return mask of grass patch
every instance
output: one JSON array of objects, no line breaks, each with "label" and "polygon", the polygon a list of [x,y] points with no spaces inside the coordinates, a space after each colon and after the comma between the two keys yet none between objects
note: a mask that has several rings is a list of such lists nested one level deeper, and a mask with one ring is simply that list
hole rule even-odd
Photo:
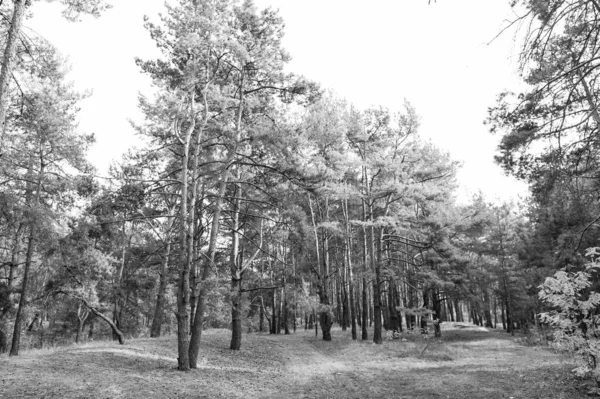
[{"label": "grass patch", "polygon": [[299,330],[295,335],[246,334],[240,351],[229,351],[230,332],[226,330],[209,330],[203,334],[198,369],[184,374],[176,370],[176,337],[172,336],[157,339],[145,338],[129,341],[124,347],[112,342],[93,342],[69,347],[27,351],[17,358],[1,357],[0,362],[0,398],[158,398],[190,397],[267,398],[291,397],[314,398],[338,397],[351,398],[435,398],[439,397],[534,398],[572,398],[587,397],[578,387],[582,384],[570,377],[571,362],[560,353],[520,344],[508,334],[474,328],[445,326],[442,339],[413,334],[398,340],[385,340],[381,346],[368,341],[353,341],[348,333],[336,328],[332,330],[333,340],[327,343],[314,335],[314,331]]}]

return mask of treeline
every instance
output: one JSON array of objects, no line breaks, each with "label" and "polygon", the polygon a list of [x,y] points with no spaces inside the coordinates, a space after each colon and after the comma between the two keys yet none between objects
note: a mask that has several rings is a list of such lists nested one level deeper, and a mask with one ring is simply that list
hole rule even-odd
[{"label": "treeline", "polygon": [[[544,306],[537,300],[537,288],[561,263],[550,262],[554,244],[566,232],[560,225],[546,235],[542,217],[555,208],[546,191],[534,191],[532,205],[491,205],[478,195],[468,204],[456,203],[458,163],[418,135],[419,116],[408,101],[396,112],[381,107],[359,110],[305,78],[285,71],[290,57],[281,46],[284,23],[275,10],[257,10],[251,1],[215,0],[181,0],[170,6],[161,21],[145,23],[163,56],[155,60],[136,60],[141,70],[152,78],[156,95],[138,100],[146,119],[136,127],[146,146],[131,150],[102,177],[98,177],[84,156],[94,137],[78,132],[76,124],[77,101],[83,98],[66,81],[64,61],[52,46],[40,40],[16,43],[19,60],[12,69],[17,84],[12,85],[0,160],[0,350],[18,354],[21,336],[28,337],[27,346],[40,346],[61,338],[79,340],[108,332],[122,343],[127,336],[178,334],[178,369],[196,368],[203,328],[232,328],[231,349],[241,349],[243,331],[289,332],[311,327],[327,341],[334,322],[351,331],[352,337],[382,343],[383,330],[441,331],[440,321],[469,321],[489,327],[528,329]],[[506,127],[500,124],[507,107],[501,107],[490,116],[496,130]],[[514,144],[512,130],[502,142]]]}]

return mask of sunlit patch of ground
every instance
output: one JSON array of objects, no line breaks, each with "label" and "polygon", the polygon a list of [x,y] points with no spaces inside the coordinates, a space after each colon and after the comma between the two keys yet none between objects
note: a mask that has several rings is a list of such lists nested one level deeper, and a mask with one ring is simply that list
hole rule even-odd
[{"label": "sunlit patch of ground", "polygon": [[443,339],[427,338],[419,334],[403,335],[401,339],[384,341],[383,345],[375,345],[370,341],[351,341],[350,332],[333,329],[333,341],[325,342],[314,336],[314,331],[301,330],[290,336],[261,334],[245,335],[240,352],[228,350],[230,337],[228,330],[213,330],[203,333],[199,369],[186,373],[176,371],[176,337],[131,340],[124,347],[112,342],[98,342],[58,349],[26,352],[16,358],[0,357],[0,398],[211,398],[218,397],[237,398],[479,398],[575,398],[586,397],[576,386],[569,373],[573,366],[568,358],[543,348],[524,346],[508,334],[473,326],[448,324],[444,325]]}]

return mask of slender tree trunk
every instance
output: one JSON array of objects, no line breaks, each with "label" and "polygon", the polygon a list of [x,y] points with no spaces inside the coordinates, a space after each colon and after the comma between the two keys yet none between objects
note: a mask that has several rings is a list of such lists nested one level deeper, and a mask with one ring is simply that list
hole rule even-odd
[{"label": "slender tree trunk", "polygon": [[482,287],[483,288],[484,304],[485,309],[484,310],[485,323],[485,327],[492,328],[493,328],[492,316],[490,308],[491,304],[490,301],[489,294],[486,288]]},{"label": "slender tree trunk", "polygon": [[[214,213],[208,252],[208,262],[205,262],[202,270],[201,285],[195,302],[196,310],[189,332],[190,336],[187,343],[186,353],[185,357],[188,362],[188,367],[193,369],[197,367],[197,361],[204,317],[206,293],[205,283],[208,278],[211,268],[214,263],[214,255],[219,223],[220,214],[227,181],[227,170],[231,164],[232,155],[230,153],[230,157],[221,175],[221,182],[216,203],[216,208]],[[192,203],[192,207],[195,208],[197,191],[199,158],[202,140],[202,135],[208,123],[209,117],[208,90],[211,85],[211,71],[210,64],[207,62],[205,70],[205,82],[202,92],[202,96],[204,112],[202,124],[197,134],[192,174],[193,180]],[[189,232],[189,234],[193,235],[194,213],[194,209],[192,209]],[[192,262],[193,249],[189,248],[188,255],[189,261]],[[194,1],[194,12],[198,11],[198,3]],[[210,48],[207,49],[207,59],[210,59]],[[192,246],[193,236],[189,239],[189,245]],[[199,289],[195,286],[190,287],[195,292]],[[194,127],[196,120],[194,115],[192,127]],[[184,350],[182,346],[180,353]],[[197,278],[194,283],[197,284]]]},{"label": "slender tree trunk", "polygon": [[[126,256],[126,250],[128,246],[129,240],[127,237],[125,223],[123,223],[122,231],[124,239],[123,245],[121,251],[121,260],[118,267],[115,278],[113,286],[113,305],[114,303],[113,312],[113,323],[121,330],[121,325],[120,318],[122,307],[120,302],[122,297],[121,288],[121,283],[124,270],[125,266]],[[119,340],[118,336],[113,332],[113,340]]]},{"label": "slender tree trunk", "polygon": [[203,266],[202,276],[198,296],[196,311],[190,339],[189,350],[190,368],[197,368],[197,359],[199,352],[202,329],[206,305],[206,299],[207,291],[206,282],[210,274],[210,268],[214,265],[216,252],[216,246],[219,232],[220,222],[220,217],[222,210],[228,178],[228,172],[225,168],[221,175],[221,179],[217,196],[213,212],[211,228],[207,258]]},{"label": "slender tree trunk", "polygon": [[277,334],[281,334],[282,319],[283,321],[282,315],[283,305],[282,307],[283,301],[283,288],[279,296],[279,302],[277,308],[277,317],[276,332]]},{"label": "slender tree trunk", "polygon": [[81,308],[81,302],[78,307],[77,318],[78,316],[78,325],[75,342],[78,343],[83,330],[84,324],[89,314],[89,310],[87,308],[83,310]]},{"label": "slender tree trunk", "polygon": [[[8,292],[7,297],[8,301],[11,301],[12,292],[16,271],[18,267],[22,230],[25,225],[24,223],[20,223],[15,234],[15,238],[14,243],[11,249],[11,262],[9,266],[9,270],[7,284]],[[7,320],[8,310],[5,312],[0,310],[0,354],[4,353],[8,350],[8,346],[7,342],[8,338],[8,331]]]},{"label": "slender tree trunk", "polygon": [[178,328],[178,369],[184,371],[190,370],[189,351],[190,342],[189,329],[190,274],[190,265],[187,248],[188,244],[187,234],[189,234],[188,225],[190,223],[188,209],[188,168],[191,138],[195,127],[194,101],[195,93],[191,93],[190,98],[190,110],[191,122],[185,136],[182,158],[181,185],[180,228],[180,268],[177,295],[177,311],[176,315]]},{"label": "slender tree trunk", "polygon": [[[378,260],[373,259],[374,264],[375,278],[373,282],[373,305],[374,331],[373,342],[376,344],[382,344],[382,310],[380,289],[381,285],[381,273],[380,268],[381,248],[378,248]],[[372,246],[372,251],[374,257],[375,255],[375,243],[374,228],[371,226]]]},{"label": "slender tree trunk", "polygon": [[230,345],[230,350],[240,350],[242,337],[241,307],[242,297],[241,286],[240,288],[241,279],[232,279],[231,284],[232,305],[231,309],[232,321],[232,335]]},{"label": "slender tree trunk", "polygon": [[456,314],[456,321],[459,322],[464,322],[464,318],[460,304],[458,299],[455,299],[454,302],[454,306]]},{"label": "slender tree trunk", "polygon": [[[23,319],[23,313],[27,303],[28,285],[29,275],[31,267],[36,230],[35,222],[33,219],[33,210],[38,208],[39,204],[44,173],[44,160],[41,158],[40,168],[37,180],[37,185],[32,207],[31,194],[32,193],[31,184],[27,189],[26,198],[31,214],[28,215],[29,221],[29,234],[21,289],[19,302],[15,319],[10,353],[9,356],[17,356],[19,351],[21,330]],[[30,171],[32,170],[30,163]]]},{"label": "slender tree trunk", "polygon": [[342,201],[342,207],[344,214],[346,224],[345,253],[346,260],[345,262],[347,270],[346,274],[347,278],[347,282],[349,289],[349,301],[348,305],[350,313],[350,321],[352,333],[352,339],[357,340],[356,310],[355,304],[354,287],[352,265],[352,234],[349,218],[348,204],[347,199]]},{"label": "slender tree trunk", "polygon": [[351,324],[352,338],[353,340],[357,340],[357,323],[355,302],[354,289],[354,285],[352,273],[352,267],[349,261],[348,265],[349,275],[349,296]]},{"label": "slender tree trunk", "polygon": [[30,226],[24,270],[20,298],[14,323],[13,335],[10,353],[8,354],[11,356],[18,356],[20,343],[21,329],[23,321],[23,314],[26,304],[29,275],[32,259],[34,243],[35,227],[34,222],[31,222]]},{"label": "slender tree trunk", "polygon": [[[272,313],[270,330],[270,334],[276,334],[277,332],[277,321],[276,312],[277,314],[276,307],[276,291],[277,293],[276,289],[272,290],[271,301]],[[271,278],[271,282],[273,283],[273,278]]]},{"label": "slender tree trunk", "polygon": [[125,341],[123,333],[120,330],[111,320],[111,319],[98,310],[94,307],[89,305],[86,301],[83,301],[84,303],[90,310],[93,314],[102,319],[111,327],[113,333],[118,337],[118,341],[121,345],[125,344]]},{"label": "slender tree trunk", "polygon": [[[368,332],[367,328],[368,324],[368,311],[369,307],[368,300],[368,291],[367,280],[365,276],[367,272],[368,268],[368,264],[367,239],[366,229],[363,227],[362,231],[363,235],[363,268],[362,291],[362,317],[361,330],[362,334],[361,338],[363,341],[368,339]],[[366,211],[364,201],[363,203],[363,208],[364,218],[366,218]]]},{"label": "slender tree trunk", "polygon": [[388,309],[390,316],[390,324],[389,326],[391,330],[397,332],[399,331],[398,320],[398,315],[395,304],[395,290],[396,292],[394,281],[391,277],[389,280],[388,303]]},{"label": "slender tree trunk", "polygon": [[[239,350],[241,346],[242,331],[241,316],[241,299],[242,301],[241,284],[242,276],[239,255],[240,250],[239,223],[239,218],[241,190],[239,183],[235,183],[232,217],[232,238],[230,264],[231,282],[230,295],[232,303],[231,305],[232,325],[232,336],[230,346],[230,350]],[[237,171],[236,181],[239,181],[240,177],[239,168]]]},{"label": "slender tree trunk", "polygon": [[288,321],[289,313],[288,306],[287,297],[285,289],[285,280],[284,278],[283,285],[284,283],[284,288],[282,288],[283,298],[283,305],[282,303],[283,309],[283,316],[284,332],[285,336],[290,334],[289,325],[289,319]]},{"label": "slender tree trunk", "polygon": [[503,330],[506,330],[507,328],[506,324],[505,311],[504,301],[501,300],[500,302],[501,310],[501,318]]}]

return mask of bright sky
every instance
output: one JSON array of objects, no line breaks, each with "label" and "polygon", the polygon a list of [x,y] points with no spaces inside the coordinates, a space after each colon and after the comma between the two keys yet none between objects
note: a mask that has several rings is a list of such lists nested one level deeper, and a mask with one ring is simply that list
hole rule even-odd
[{"label": "bright sky", "polygon": [[[488,46],[512,14],[507,0],[438,0],[430,5],[427,0],[373,0],[369,2],[350,0],[254,0],[260,8],[270,6],[279,9],[286,23],[284,45],[293,57],[290,69],[320,83],[360,108],[380,105],[399,111],[405,98],[415,106],[422,119],[421,135],[447,151],[464,165],[459,174],[462,198],[481,189],[489,199],[509,199],[525,193],[525,185],[503,175],[492,159],[499,138],[490,135],[483,122],[498,93],[505,89],[516,88],[519,82],[516,70],[517,46],[513,43],[511,34],[505,34]],[[163,10],[164,0],[112,0],[114,7],[98,19],[84,18],[83,22],[69,23],[61,18],[59,5],[36,1],[33,7],[34,17],[25,24],[52,42],[72,63],[71,78],[80,90],[93,89],[93,96],[83,103],[79,121],[82,131],[96,133],[97,144],[90,154],[92,162],[104,173],[111,162],[137,141],[127,119],[140,120],[141,115],[137,109],[137,92],[149,92],[149,79],[141,74],[134,62],[134,57],[155,58],[159,53],[143,26],[143,16],[147,15],[158,22],[157,13]]]}]

